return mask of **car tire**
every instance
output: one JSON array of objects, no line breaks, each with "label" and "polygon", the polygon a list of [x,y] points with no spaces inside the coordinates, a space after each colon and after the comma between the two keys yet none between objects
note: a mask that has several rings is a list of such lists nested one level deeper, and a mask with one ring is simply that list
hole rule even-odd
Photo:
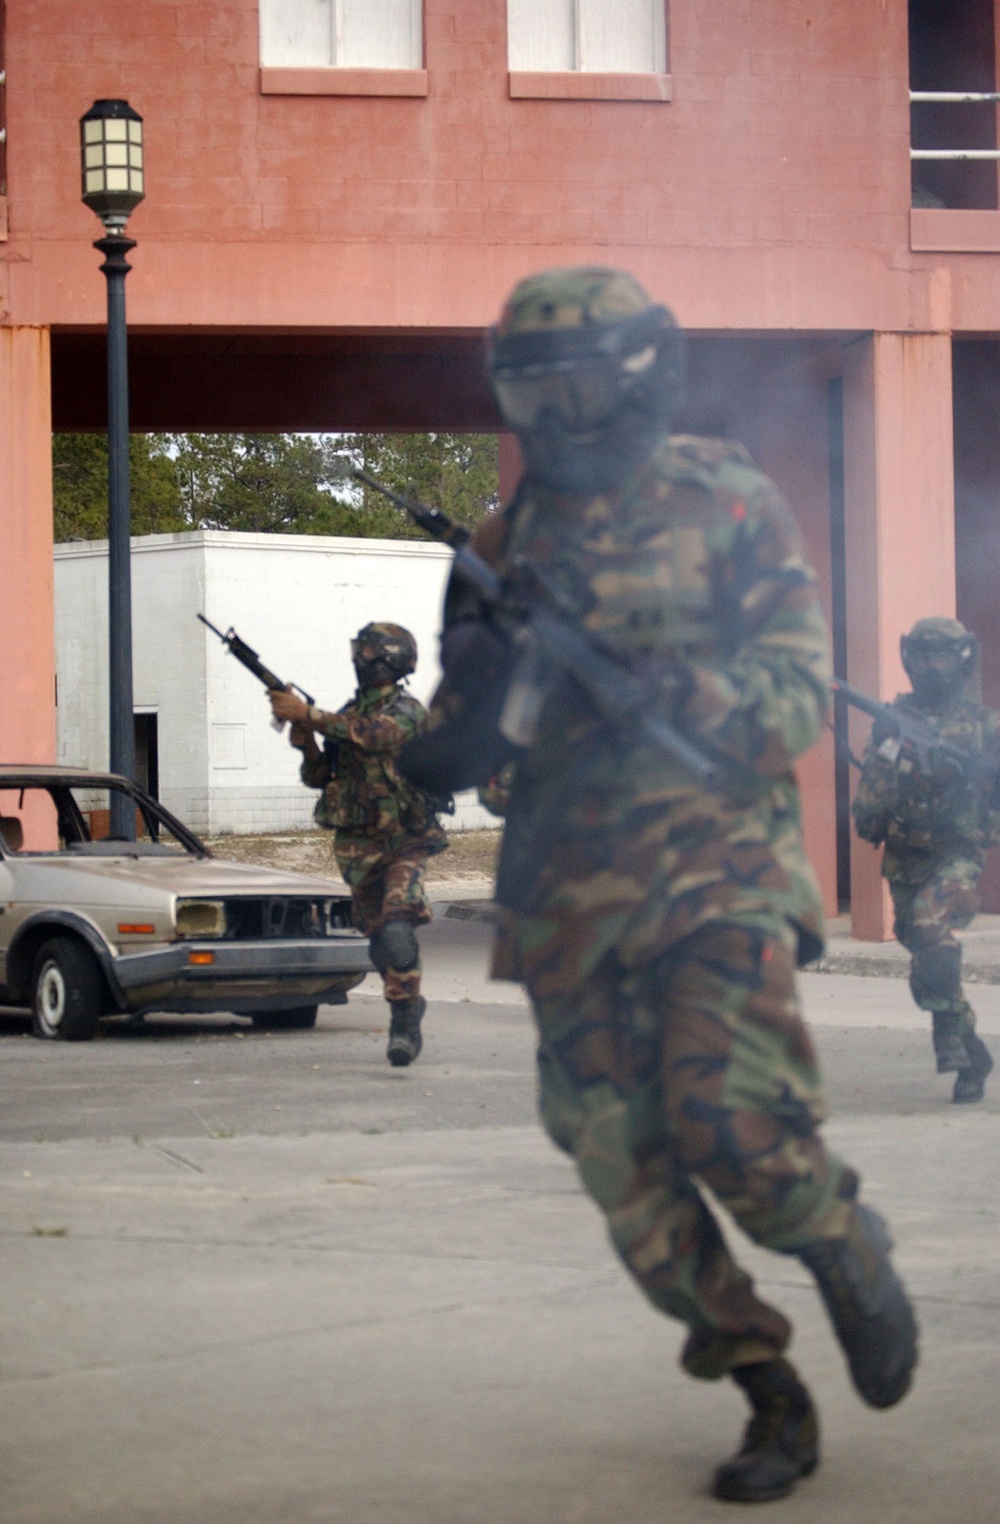
[{"label": "car tire", "polygon": [[93,1038],[104,1007],[104,991],[101,973],[93,957],[82,943],[71,937],[55,937],[42,944],[35,961],[32,979],[32,1032],[37,1038],[59,1041],[85,1041]]},{"label": "car tire", "polygon": [[298,1030],[314,1028],[317,1020],[318,1005],[283,1010],[261,1011],[252,1013],[251,1019],[254,1026],[261,1029],[282,1030]]}]

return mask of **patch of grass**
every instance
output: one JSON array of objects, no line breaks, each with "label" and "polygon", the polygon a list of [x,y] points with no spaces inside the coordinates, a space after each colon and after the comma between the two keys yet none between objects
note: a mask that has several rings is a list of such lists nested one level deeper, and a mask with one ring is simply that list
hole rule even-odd
[{"label": "patch of grass", "polygon": [[[326,877],[337,872],[332,850],[332,833],[311,830],[307,831],[254,835],[227,835],[209,839],[207,843],[217,858],[271,867]],[[451,832],[449,849],[428,860],[427,883],[436,884],[462,878],[491,877],[495,874],[501,834],[499,830]]]}]

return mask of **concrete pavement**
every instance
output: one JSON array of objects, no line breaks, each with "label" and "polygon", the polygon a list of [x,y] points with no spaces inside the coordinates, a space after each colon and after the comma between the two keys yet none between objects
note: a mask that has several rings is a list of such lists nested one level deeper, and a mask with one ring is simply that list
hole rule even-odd
[{"label": "concrete pavement", "polygon": [[[849,916],[828,919],[826,926],[827,945],[823,957],[810,967],[812,972],[857,974],[880,977],[908,977],[910,955],[894,940],[879,943],[857,941],[852,938]],[[963,974],[968,983],[1000,983],[1000,915],[983,915],[977,917],[969,928],[960,934],[964,947]],[[494,913],[487,880],[465,884],[454,884],[441,894],[437,906],[438,912],[451,918],[490,921]]]},{"label": "concrete pavement", "polygon": [[[0,1038],[0,1064],[9,1100],[0,1114],[0,1241],[6,1293],[0,1304],[0,1518],[4,1524],[638,1524],[698,1524],[735,1515],[706,1494],[712,1467],[735,1447],[746,1413],[735,1389],[690,1381],[675,1366],[682,1330],[651,1312],[619,1269],[570,1165],[545,1140],[532,1117],[532,1033],[522,991],[485,980],[488,926],[449,915],[423,933],[430,1009],[426,1055],[407,1072],[384,1065],[384,1008],[371,978],[343,1009],[323,1010],[317,1032],[245,1036],[230,1026],[61,1047],[13,1034]],[[821,1406],[824,1460],[816,1475],[760,1516],[822,1524],[994,1524],[1000,1492],[996,1415],[1000,1321],[1000,1083],[977,1108],[950,1107],[947,1081],[932,1074],[927,1034],[902,980],[819,973],[803,977],[804,998],[827,1066],[832,1112],[827,1141],[865,1174],[867,1197],[889,1215],[922,1326],[922,1361],[913,1395],[890,1413],[871,1413],[854,1395],[810,1280],[798,1264],[739,1242],[738,1255],[797,1324],[794,1354]],[[1000,1049],[1000,985],[975,992],[982,1031]]]}]

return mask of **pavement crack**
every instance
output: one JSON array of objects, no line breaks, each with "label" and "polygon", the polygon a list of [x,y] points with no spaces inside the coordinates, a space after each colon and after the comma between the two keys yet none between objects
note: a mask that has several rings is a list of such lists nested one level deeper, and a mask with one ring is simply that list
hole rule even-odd
[{"label": "pavement crack", "polygon": [[201,1165],[179,1153],[162,1145],[153,1143],[145,1144],[140,1140],[136,1140],[136,1146],[141,1149],[150,1151],[164,1158],[174,1166],[204,1175],[205,1171]]}]

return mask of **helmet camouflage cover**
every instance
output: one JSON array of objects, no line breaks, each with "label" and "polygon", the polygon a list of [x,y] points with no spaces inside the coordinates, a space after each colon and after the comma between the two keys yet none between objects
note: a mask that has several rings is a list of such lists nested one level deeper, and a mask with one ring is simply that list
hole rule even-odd
[{"label": "helmet camouflage cover", "polygon": [[936,702],[946,698],[956,684],[964,685],[975,671],[978,658],[978,644],[975,635],[956,619],[942,615],[919,619],[909,632],[901,636],[900,649],[903,665],[918,698]]},{"label": "helmet camouflage cover", "polygon": [[389,622],[371,622],[360,630],[351,644],[352,659],[357,669],[369,670],[379,666],[385,667],[393,679],[399,679],[413,672],[417,661],[417,644],[412,634],[402,626]]},{"label": "helmet camouflage cover", "polygon": [[497,339],[518,332],[533,332],[572,328],[591,328],[594,324],[616,323],[652,309],[651,300],[638,282],[627,272],[596,266],[583,266],[547,270],[531,276],[520,282],[509,296],[495,330]]},{"label": "helmet camouflage cover", "polygon": [[640,400],[658,412],[662,395],[675,399],[682,385],[682,351],[680,334],[672,315],[664,306],[654,304],[642,286],[629,273],[599,265],[549,269],[526,278],[513,289],[488,340],[488,360],[491,379],[504,417],[516,429],[532,429],[546,410],[552,410],[569,429],[584,431],[606,424],[628,399]]},{"label": "helmet camouflage cover", "polygon": [[920,618],[901,639],[901,654],[905,666],[909,658],[922,652],[941,651],[953,651],[963,664],[968,662],[974,654],[976,642],[975,636],[958,619],[942,616]]}]

